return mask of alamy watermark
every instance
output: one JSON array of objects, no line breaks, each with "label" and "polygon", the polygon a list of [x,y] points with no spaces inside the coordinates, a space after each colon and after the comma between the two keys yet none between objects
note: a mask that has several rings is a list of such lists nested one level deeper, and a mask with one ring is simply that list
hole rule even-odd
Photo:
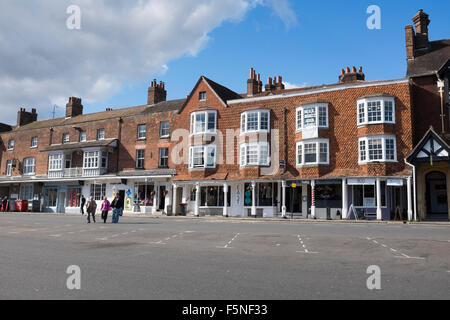
[{"label": "alamy watermark", "polygon": [[371,30],[380,30],[381,28],[381,9],[379,6],[375,5],[370,5],[367,9],[367,14],[371,14],[370,15],[367,20],[366,24],[368,29]]},{"label": "alamy watermark", "polygon": [[367,268],[367,269],[366,273],[370,275],[366,282],[367,288],[372,291],[373,290],[381,290],[381,269],[378,265],[372,265]]},{"label": "alamy watermark", "polygon": [[66,283],[67,289],[72,290],[81,290],[81,268],[76,265],[72,265],[67,268],[66,272],[69,276],[67,279]]},{"label": "alamy watermark", "polygon": [[75,5],[69,5],[71,6],[67,7],[66,12],[69,16],[66,21],[66,25],[69,30],[80,30],[81,28],[81,9],[79,6]]}]

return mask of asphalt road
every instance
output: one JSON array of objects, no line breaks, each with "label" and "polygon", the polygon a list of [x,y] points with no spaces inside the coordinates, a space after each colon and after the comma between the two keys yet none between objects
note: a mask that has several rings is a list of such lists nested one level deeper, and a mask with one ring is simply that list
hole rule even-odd
[{"label": "asphalt road", "polygon": [[[87,224],[84,216],[0,215],[0,299],[161,299],[194,300],[203,299],[234,300],[249,299],[253,300],[278,299],[298,300],[313,299],[450,299],[450,226],[363,224],[308,223],[302,222],[218,221],[207,219],[163,219],[123,217],[118,225],[98,223]],[[68,290],[67,285],[67,268],[74,265],[81,269],[80,290]],[[381,273],[381,290],[369,290],[366,283],[371,274],[367,273],[368,266],[379,266]]]}]

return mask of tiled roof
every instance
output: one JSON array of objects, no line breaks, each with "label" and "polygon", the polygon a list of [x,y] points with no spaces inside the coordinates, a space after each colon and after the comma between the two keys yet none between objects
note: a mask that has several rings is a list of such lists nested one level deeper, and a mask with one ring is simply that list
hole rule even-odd
[{"label": "tiled roof", "polygon": [[153,105],[145,105],[114,110],[88,114],[85,114],[70,118],[66,118],[64,117],[52,119],[38,121],[19,127],[14,127],[12,131],[20,131],[37,129],[68,125],[72,125],[94,121],[98,121],[130,116],[151,114],[154,113],[161,113],[165,112],[178,111],[187,99],[180,99],[178,100],[166,101]]},{"label": "tiled roof", "polygon": [[407,77],[426,75],[435,73],[439,71],[449,62],[450,58],[450,39],[443,39],[445,40],[434,41],[429,43],[429,49],[422,52],[424,53],[416,53],[416,57],[412,60],[408,61]]}]

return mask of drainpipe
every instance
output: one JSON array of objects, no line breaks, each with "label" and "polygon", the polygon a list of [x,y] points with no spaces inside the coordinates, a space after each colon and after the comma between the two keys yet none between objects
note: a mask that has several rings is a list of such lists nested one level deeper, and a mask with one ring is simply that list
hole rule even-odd
[{"label": "drainpipe", "polygon": [[116,156],[117,154],[116,165],[116,174],[119,174],[119,164],[120,156],[119,158],[120,152],[121,141],[122,133],[122,127],[123,119],[121,116],[118,120],[118,138],[117,149]]},{"label": "drainpipe", "polygon": [[414,215],[414,220],[417,221],[417,206],[416,187],[416,167],[408,162],[407,161],[406,157],[404,160],[405,164],[411,167],[413,171],[413,193],[414,209],[413,207]]},{"label": "drainpipe", "polygon": [[441,101],[441,118],[442,134],[446,133],[445,132],[444,117],[445,117],[444,110],[444,89],[445,85],[444,81],[439,78],[439,76],[438,75],[437,87],[438,85]]}]

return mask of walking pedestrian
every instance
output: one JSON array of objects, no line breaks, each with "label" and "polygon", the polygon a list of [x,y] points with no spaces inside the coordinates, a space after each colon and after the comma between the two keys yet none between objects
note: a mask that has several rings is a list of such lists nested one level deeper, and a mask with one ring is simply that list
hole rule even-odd
[{"label": "walking pedestrian", "polygon": [[8,198],[6,195],[2,200],[2,210],[3,212],[7,212],[8,206]]},{"label": "walking pedestrian", "polygon": [[122,216],[124,207],[124,199],[121,198],[120,195],[117,195],[113,201],[111,205],[111,206],[113,209],[113,214],[112,223],[118,223],[119,221],[119,216]]},{"label": "walking pedestrian", "polygon": [[109,201],[105,195],[104,200],[104,202],[103,200],[101,209],[102,211],[102,218],[104,221],[104,223],[106,223],[108,215],[109,210],[111,209],[111,205]]},{"label": "walking pedestrian", "polygon": [[95,215],[97,207],[97,206],[96,202],[92,196],[91,196],[89,201],[88,201],[86,205],[87,217],[88,223],[90,223],[90,217],[92,214],[93,222],[96,223],[95,219]]},{"label": "walking pedestrian", "polygon": [[84,215],[84,207],[86,203],[86,197],[85,199],[84,195],[81,195],[81,207],[80,205],[81,214]]}]

